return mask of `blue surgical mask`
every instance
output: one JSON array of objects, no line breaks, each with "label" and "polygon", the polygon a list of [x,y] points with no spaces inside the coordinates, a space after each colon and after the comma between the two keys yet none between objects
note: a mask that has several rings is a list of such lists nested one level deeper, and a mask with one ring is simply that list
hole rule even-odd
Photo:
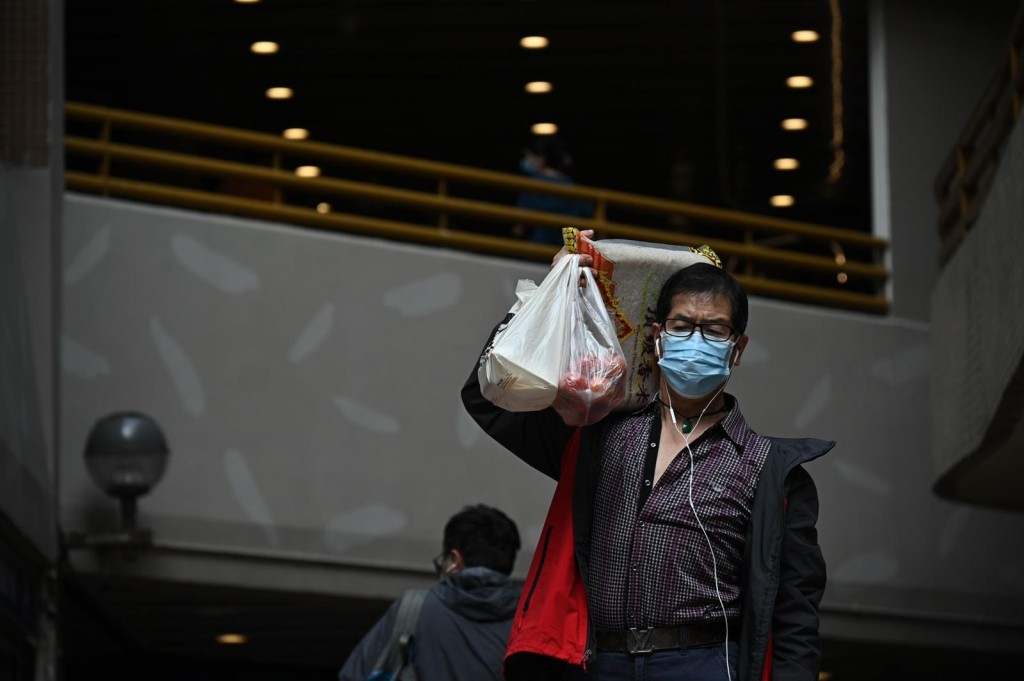
[{"label": "blue surgical mask", "polygon": [[703,397],[709,394],[725,382],[730,375],[732,351],[735,345],[734,341],[713,342],[705,340],[699,331],[695,331],[689,338],[682,338],[666,334],[661,335],[662,355],[658,363],[670,387],[681,396],[692,399]]}]

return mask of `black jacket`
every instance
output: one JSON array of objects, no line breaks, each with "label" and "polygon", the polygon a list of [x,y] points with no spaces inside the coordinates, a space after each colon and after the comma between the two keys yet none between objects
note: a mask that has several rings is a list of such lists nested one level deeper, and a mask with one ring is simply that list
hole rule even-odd
[{"label": "black jacket", "polygon": [[[813,481],[802,465],[828,452],[835,443],[820,440],[769,438],[773,443],[761,473],[752,506],[743,559],[741,581],[743,612],[739,638],[738,681],[816,681],[821,657],[818,611],[826,580],[826,568],[817,540],[818,497]],[[551,408],[536,412],[511,413],[498,408],[481,396],[475,366],[461,393],[466,410],[489,435],[527,463],[557,481],[562,453],[575,429],[565,425]],[[572,519],[576,558],[585,584],[590,550],[591,521],[600,465],[602,423],[582,429],[579,463],[573,483]],[[593,654],[593,625],[588,634],[588,654]],[[614,414],[607,419],[622,418],[622,414]]]}]

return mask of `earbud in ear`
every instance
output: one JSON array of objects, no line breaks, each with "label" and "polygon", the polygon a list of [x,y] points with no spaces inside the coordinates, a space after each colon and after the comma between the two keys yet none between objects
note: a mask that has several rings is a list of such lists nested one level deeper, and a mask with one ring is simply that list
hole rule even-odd
[{"label": "earbud in ear", "polygon": [[660,338],[656,336],[654,340],[655,350],[656,354],[660,359],[661,351],[660,342]]}]

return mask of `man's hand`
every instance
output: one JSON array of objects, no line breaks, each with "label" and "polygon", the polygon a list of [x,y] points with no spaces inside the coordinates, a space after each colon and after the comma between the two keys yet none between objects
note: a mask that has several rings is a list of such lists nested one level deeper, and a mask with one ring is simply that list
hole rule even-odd
[{"label": "man's hand", "polygon": [[[570,255],[565,246],[564,246],[554,255],[551,265],[552,269],[556,263],[564,257]],[[593,263],[593,257],[588,254],[580,254],[580,267],[592,267]],[[581,230],[580,235],[589,239],[593,237],[594,230]]]}]

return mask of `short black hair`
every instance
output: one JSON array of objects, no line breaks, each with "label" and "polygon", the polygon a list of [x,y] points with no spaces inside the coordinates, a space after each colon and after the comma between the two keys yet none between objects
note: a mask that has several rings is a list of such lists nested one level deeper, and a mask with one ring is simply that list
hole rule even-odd
[{"label": "short black hair", "polygon": [[745,332],[748,319],[748,302],[746,292],[737,280],[723,269],[709,263],[697,263],[676,271],[664,284],[660,292],[656,309],[656,322],[663,323],[670,312],[674,298],[681,294],[695,294],[699,296],[714,297],[723,296],[731,303],[731,326],[738,336]]},{"label": "short black hair", "polygon": [[527,150],[539,156],[544,157],[546,165],[556,170],[563,172],[567,169],[569,156],[566,144],[561,138],[544,135],[531,137],[526,146]]},{"label": "short black hair", "polygon": [[461,511],[450,518],[444,528],[443,550],[447,553],[454,549],[460,550],[466,567],[481,566],[506,574],[511,574],[517,553],[521,546],[520,537],[516,524],[504,513],[498,509],[481,504],[473,506],[465,506]]}]

